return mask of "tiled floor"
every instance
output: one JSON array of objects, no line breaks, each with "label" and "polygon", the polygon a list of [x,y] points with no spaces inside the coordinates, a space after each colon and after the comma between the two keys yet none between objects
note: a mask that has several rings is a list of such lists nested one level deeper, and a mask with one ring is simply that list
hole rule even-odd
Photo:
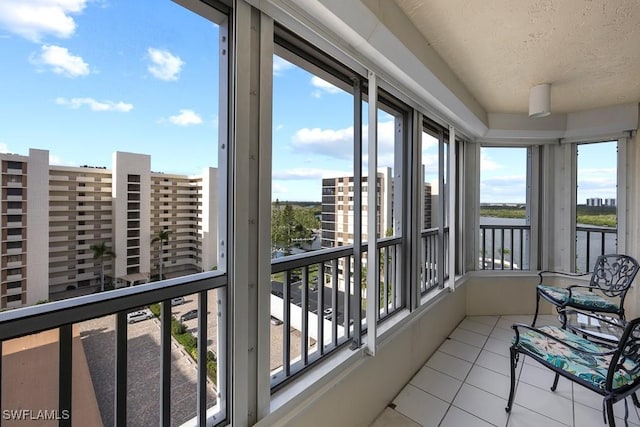
[{"label": "tiled floor", "polygon": [[[530,359],[521,357],[517,367],[518,380],[513,408],[509,414],[505,412],[509,390],[509,345],[514,333],[510,325],[516,322],[530,324],[531,316],[477,316],[466,318],[375,421],[371,427],[402,426],[478,427],[482,426],[535,427],[575,426],[580,427],[603,426],[602,397],[561,377],[556,392],[549,391],[553,381],[553,373]],[[640,419],[634,405],[629,398],[629,426],[640,426]],[[624,425],[624,402],[615,404],[616,425]],[[538,325],[557,324],[556,316],[541,316]]]}]

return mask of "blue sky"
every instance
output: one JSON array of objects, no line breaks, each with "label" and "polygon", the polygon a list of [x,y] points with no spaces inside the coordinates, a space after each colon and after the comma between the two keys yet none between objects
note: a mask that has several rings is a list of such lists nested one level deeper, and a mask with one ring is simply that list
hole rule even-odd
[{"label": "blue sky", "polygon": [[[26,155],[30,148],[49,149],[52,164],[76,166],[86,165],[110,167],[113,151],[125,151],[150,154],[152,170],[170,173],[197,174],[206,166],[217,166],[218,86],[218,31],[216,25],[168,0],[0,0],[0,49],[3,54],[0,85],[3,101],[0,105],[0,151]],[[352,95],[275,56],[274,61],[273,159],[273,200],[321,200],[321,178],[353,175],[352,144]],[[483,150],[482,202],[523,202],[524,189],[524,150],[488,150]],[[615,188],[615,159],[590,149],[582,152],[579,201],[586,197],[610,197]],[[380,111],[378,129],[379,143],[378,166],[393,166],[393,117]],[[429,181],[437,174],[437,145],[432,138],[424,137],[423,156]]]}]

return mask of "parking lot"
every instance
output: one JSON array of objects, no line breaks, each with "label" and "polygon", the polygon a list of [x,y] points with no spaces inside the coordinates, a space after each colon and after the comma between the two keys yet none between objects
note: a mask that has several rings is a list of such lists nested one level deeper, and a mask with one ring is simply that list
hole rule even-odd
[{"label": "parking lot", "polygon": [[[159,424],[160,404],[160,322],[155,317],[128,325],[127,426],[146,426]],[[115,315],[103,317],[80,323],[79,328],[104,426],[113,426],[115,354]],[[175,340],[171,347],[172,362],[171,383],[171,425],[179,425],[194,417],[196,412],[197,381],[196,383],[197,365]],[[213,350],[216,337],[216,316],[209,316],[209,326],[208,347]],[[176,317],[188,310],[191,305],[195,306],[196,297],[185,297],[185,304],[173,307],[172,312]],[[207,403],[212,406],[215,402],[215,391],[213,382],[209,382]],[[191,320],[186,323],[190,330],[196,328],[197,320]],[[211,307],[216,301],[210,301],[210,312],[216,313]]]}]

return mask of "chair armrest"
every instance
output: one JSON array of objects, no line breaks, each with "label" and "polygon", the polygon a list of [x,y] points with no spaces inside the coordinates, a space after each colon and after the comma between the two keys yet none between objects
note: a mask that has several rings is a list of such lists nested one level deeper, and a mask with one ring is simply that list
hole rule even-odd
[{"label": "chair armrest", "polygon": [[572,273],[560,271],[547,270],[543,270],[538,272],[539,280],[539,284],[542,283],[544,274],[553,274],[560,275],[568,277],[581,277],[591,275],[591,273]]},{"label": "chair armrest", "polygon": [[520,338],[520,334],[518,329],[522,328],[530,330],[546,337],[560,344],[565,347],[569,348],[579,353],[589,355],[596,356],[600,356],[613,355],[617,350],[617,348],[606,352],[592,352],[583,350],[572,345],[549,334],[537,328],[524,324],[520,323],[516,323],[512,325],[512,327],[516,333],[516,341],[513,345],[518,345]]}]

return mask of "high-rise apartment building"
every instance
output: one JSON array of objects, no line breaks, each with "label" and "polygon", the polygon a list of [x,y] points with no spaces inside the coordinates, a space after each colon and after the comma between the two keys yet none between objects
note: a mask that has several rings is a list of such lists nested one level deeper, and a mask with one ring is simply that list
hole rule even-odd
[{"label": "high-rise apartment building", "polygon": [[[353,244],[354,232],[353,212],[354,208],[354,184],[353,176],[326,178],[322,180],[322,215],[321,219],[322,239],[322,247],[327,248]],[[376,180],[376,194],[377,220],[376,227],[378,238],[386,235],[387,231],[393,227],[392,217],[393,211],[393,190],[394,186],[390,168],[380,168],[377,173]],[[362,227],[363,231],[362,240],[367,241],[367,217],[365,213],[368,205],[368,177],[362,177]]]},{"label": "high-rise apartment building", "polygon": [[[161,245],[164,277],[169,277],[213,269],[217,262],[217,169],[206,168],[202,175],[190,176],[159,173],[150,171],[150,155],[114,152],[112,168],[83,166],[71,167],[49,165],[49,153],[45,150],[30,149],[29,155],[0,154],[2,177],[2,196],[0,218],[2,224],[0,294],[0,308],[10,308],[33,304],[40,300],[62,298],[90,292],[99,288],[102,261],[110,282],[120,286],[145,282],[159,273]],[[105,243],[116,255],[95,260],[91,246]],[[170,231],[167,242],[151,244],[152,239],[162,230]]]}]

